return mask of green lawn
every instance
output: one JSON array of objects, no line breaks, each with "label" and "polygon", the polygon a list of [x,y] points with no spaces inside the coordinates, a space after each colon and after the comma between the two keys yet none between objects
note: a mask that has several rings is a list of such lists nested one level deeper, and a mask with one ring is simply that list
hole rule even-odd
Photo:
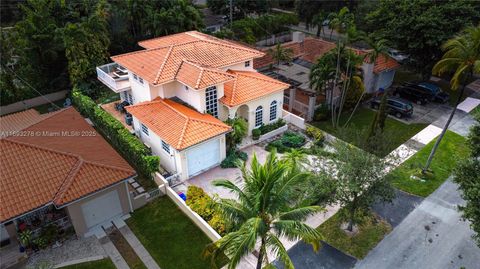
[{"label": "green lawn", "polygon": [[129,226],[162,269],[203,269],[212,267],[209,259],[203,259],[202,253],[206,245],[211,243],[209,238],[167,197],[161,197],[143,207],[133,213],[131,218],[127,222]]},{"label": "green lawn", "polygon": [[[388,134],[393,134],[388,137],[389,143],[386,149],[385,155],[389,153],[408,140],[417,133],[426,127],[428,124],[406,124],[394,119],[387,117],[385,131]],[[372,122],[376,112],[367,108],[359,108],[350,121],[346,129],[357,130],[365,130],[369,128]],[[333,128],[330,119],[326,121],[318,122],[312,122],[313,125],[347,142],[355,144],[349,137],[345,136],[343,132]],[[340,126],[343,126],[352,112],[348,112],[341,115]]]},{"label": "green lawn", "polygon": [[359,232],[353,236],[348,235],[345,231],[340,228],[342,221],[340,217],[340,213],[337,213],[317,228],[321,232],[324,237],[324,241],[342,251],[360,259],[364,258],[368,253],[372,249],[383,239],[385,235],[389,233],[392,229],[389,223],[375,215],[371,214],[365,217],[363,223],[359,225]]},{"label": "green lawn", "polygon": [[459,160],[468,156],[468,149],[465,138],[451,131],[447,131],[435,155],[430,167],[433,172],[433,174],[423,181],[418,179],[412,179],[411,176],[415,174],[419,175],[419,170],[426,162],[436,139],[431,142],[409,159],[389,174],[392,179],[394,186],[402,190],[419,196],[426,197],[438,188],[451,174],[456,165]]},{"label": "green lawn", "polygon": [[99,268],[106,269],[116,269],[115,265],[113,263],[110,259],[101,259],[103,260],[99,260],[90,262],[81,263],[64,267],[61,267],[61,269],[95,269]]}]

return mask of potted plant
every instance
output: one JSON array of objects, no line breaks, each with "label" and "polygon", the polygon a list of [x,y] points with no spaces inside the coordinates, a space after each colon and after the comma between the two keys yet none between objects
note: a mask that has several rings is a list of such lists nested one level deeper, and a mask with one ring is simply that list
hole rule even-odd
[{"label": "potted plant", "polygon": [[[20,251],[22,252],[31,248],[31,240],[32,234],[31,230],[25,230],[19,234],[19,240],[21,244],[21,246]],[[22,248],[23,246],[23,250]]]}]

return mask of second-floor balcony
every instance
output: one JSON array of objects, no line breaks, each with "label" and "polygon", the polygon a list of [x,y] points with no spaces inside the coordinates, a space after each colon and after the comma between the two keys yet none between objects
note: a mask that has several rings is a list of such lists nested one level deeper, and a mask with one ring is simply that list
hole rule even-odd
[{"label": "second-floor balcony", "polygon": [[112,63],[96,67],[97,72],[97,76],[99,80],[115,92],[119,93],[130,89],[130,83],[128,74],[128,70],[121,66],[116,63]]}]

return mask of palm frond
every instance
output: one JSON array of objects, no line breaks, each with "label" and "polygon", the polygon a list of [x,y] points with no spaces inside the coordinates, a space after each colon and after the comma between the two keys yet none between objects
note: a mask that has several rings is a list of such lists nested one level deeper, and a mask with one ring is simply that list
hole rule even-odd
[{"label": "palm frond", "polygon": [[283,244],[275,234],[269,233],[269,234],[266,240],[267,245],[269,246],[273,253],[277,255],[283,263],[286,269],[294,269],[294,267],[293,263],[290,258],[287,251],[283,245]]},{"label": "palm frond", "polygon": [[286,212],[280,214],[279,217],[282,220],[288,220],[303,221],[309,216],[319,212],[322,211],[323,208],[319,206],[306,206],[304,207],[296,208]]}]

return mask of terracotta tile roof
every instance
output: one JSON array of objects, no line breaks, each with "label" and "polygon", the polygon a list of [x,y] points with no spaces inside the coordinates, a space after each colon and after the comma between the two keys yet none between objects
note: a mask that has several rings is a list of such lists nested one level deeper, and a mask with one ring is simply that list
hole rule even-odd
[{"label": "terracotta tile roof", "polygon": [[[135,175],[135,171],[120,156],[84,119],[74,108],[68,108],[51,114],[38,122],[33,122],[21,130],[30,135],[20,136],[10,136],[0,139],[0,205],[0,221],[2,222],[47,204],[52,203],[58,207],[90,194]],[[27,119],[30,111],[26,111],[24,115]],[[19,125],[11,125],[15,127]]]},{"label": "terracotta tile roof", "polygon": [[235,80],[224,83],[224,96],[219,100],[224,104],[231,107],[243,104],[250,101],[273,93],[278,91],[282,91],[290,87],[290,85],[279,81],[254,71],[239,71],[229,70],[228,72],[236,76]]},{"label": "terracotta tile roof", "polygon": [[234,79],[234,76],[226,72],[215,69],[202,66],[187,61],[183,61],[180,67],[176,76],[176,80],[194,89],[202,89],[228,81]]},{"label": "terracotta tile roof", "polygon": [[15,113],[0,117],[0,137],[4,137],[9,135],[9,132],[17,132],[22,130],[50,116],[55,112],[43,114],[40,113],[34,109],[30,109],[25,111]]},{"label": "terracotta tile roof", "polygon": [[[194,33],[195,40],[192,40],[192,34],[189,32],[141,42],[139,44],[147,47],[150,49],[115,56],[111,58],[114,61],[135,73],[147,81],[155,85],[173,81],[184,61],[211,68],[221,68],[255,58],[263,56],[262,52],[233,43],[198,33]],[[159,47],[159,46],[167,45],[167,47]]]},{"label": "terracotta tile roof", "polygon": [[[294,58],[300,58],[306,61],[313,63],[321,56],[335,47],[335,43],[311,37],[306,37],[303,43],[297,42],[290,42],[282,44],[282,47],[291,48],[294,50]],[[378,73],[389,70],[397,68],[400,66],[394,59],[388,56],[381,56],[377,58],[374,67],[374,73]],[[267,66],[273,63],[273,59],[268,54],[262,57],[254,59],[254,68],[259,69]],[[359,54],[365,54],[368,52],[363,50],[353,49]],[[268,49],[263,50],[267,51]]]},{"label": "terracotta tile roof", "polygon": [[127,111],[135,117],[163,140],[177,150],[182,150],[211,138],[230,131],[230,127],[214,117],[208,114],[203,114],[174,101],[158,97],[152,101],[149,101],[126,107]]}]

